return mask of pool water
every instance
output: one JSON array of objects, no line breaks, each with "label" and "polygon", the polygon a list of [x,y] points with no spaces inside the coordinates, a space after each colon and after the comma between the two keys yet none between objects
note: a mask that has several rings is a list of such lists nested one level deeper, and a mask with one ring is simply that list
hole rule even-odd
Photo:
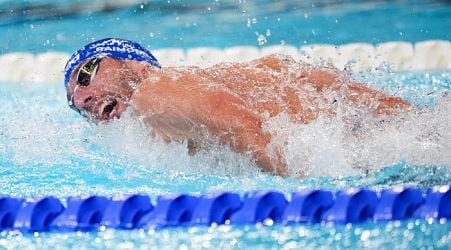
[{"label": "pool water", "polygon": [[[398,186],[417,186],[423,189],[436,185],[449,185],[451,181],[451,99],[449,95],[451,74],[449,69],[408,72],[393,72],[388,68],[351,75],[358,81],[392,94],[403,97],[419,107],[419,111],[405,115],[363,141],[356,140],[343,147],[329,135],[340,123],[334,123],[325,129],[320,123],[301,127],[286,123],[284,129],[291,132],[290,145],[286,150],[294,157],[305,145],[297,142],[314,134],[316,139],[308,140],[314,161],[310,164],[307,179],[274,177],[260,172],[248,157],[236,154],[224,147],[215,146],[192,157],[186,154],[186,144],[165,144],[158,139],[149,137],[140,123],[128,115],[110,124],[91,125],[68,107],[63,83],[3,82],[0,89],[0,194],[16,197],[39,197],[51,195],[61,198],[77,195],[106,195],[143,193],[150,195],[154,201],[158,195],[172,193],[202,194],[206,192],[227,191],[242,193],[255,190],[277,190],[288,194],[302,188],[320,188],[334,190],[356,187],[368,187],[376,190]],[[82,12],[57,18],[35,18],[16,15],[0,14],[0,30],[5,31],[0,48],[3,53],[18,51],[37,52],[52,50],[70,52],[92,39],[112,35],[121,36],[150,44],[154,47],[174,47],[252,45],[259,46],[255,31],[266,33],[267,28],[271,34],[263,46],[284,42],[298,46],[304,43],[325,42],[338,44],[356,41],[375,43],[392,40],[420,41],[425,38],[448,40],[450,4],[414,2],[410,8],[407,2],[357,1],[312,7],[312,2],[302,5],[295,1],[291,4],[282,2],[282,7],[273,12],[268,6],[279,2],[265,1],[262,8],[257,8],[249,1],[226,2],[218,1],[199,1],[186,7],[179,1],[156,1],[161,8],[154,9],[139,4],[109,12]],[[211,227],[170,228],[155,230],[108,230],[96,232],[84,232],[24,234],[13,232],[0,232],[0,246],[4,248],[109,248],[132,249],[144,245],[148,248],[188,249],[207,248],[239,249],[258,248],[295,249],[360,248],[381,249],[397,247],[401,249],[430,248],[449,249],[451,240],[451,224],[443,220],[407,220],[399,222],[336,225],[328,224],[223,226]],[[352,25],[345,20],[369,19],[376,27],[382,16],[394,19],[401,8],[407,17],[395,25],[387,25],[373,32],[363,29],[356,34],[345,31]],[[72,2],[60,1],[55,8],[65,10]],[[17,9],[23,5],[4,0],[0,6],[13,6]],[[364,162],[363,168],[352,167],[349,163],[357,160]],[[197,34],[211,35],[212,39],[199,39]],[[34,4],[51,4],[51,1],[35,1]],[[230,24],[219,21],[226,17],[230,17]],[[195,6],[202,6],[201,15],[196,11]],[[117,31],[119,23],[128,28]],[[424,10],[421,15],[413,15],[420,9]],[[350,155],[356,148],[357,156]]]},{"label": "pool water", "polygon": [[[374,44],[390,41],[402,41],[413,42],[436,39],[451,40],[451,5],[446,1],[348,1],[311,0],[277,1],[272,0],[254,1],[239,0],[233,1],[207,0],[187,1],[176,0],[134,1],[83,0],[75,2],[66,0],[62,1],[41,0],[37,1],[23,1],[5,0],[0,2],[0,28],[2,35],[0,46],[0,54],[14,51],[43,52],[50,50],[64,51],[69,53],[95,39],[118,36],[139,42],[152,49],[175,47],[185,49],[200,46],[209,46],[222,48],[239,45],[261,46],[284,44],[296,46],[315,43],[342,44],[356,42],[364,42]],[[129,4],[119,9],[124,2]],[[94,8],[99,11],[89,11]]]},{"label": "pool water", "polygon": [[[24,84],[5,84],[0,93],[2,103],[0,145],[1,192],[9,196],[22,197],[38,197],[53,195],[62,198],[75,195],[95,194],[109,196],[138,193],[149,194],[155,200],[157,195],[171,193],[183,193],[198,194],[217,191],[230,191],[242,193],[254,190],[278,190],[288,194],[301,188],[322,188],[332,190],[354,187],[369,187],[377,190],[397,186],[417,186],[421,188],[451,183],[450,152],[449,142],[441,141],[438,149],[432,145],[434,134],[418,150],[415,146],[393,149],[409,151],[421,155],[427,150],[432,156],[423,156],[419,165],[401,161],[365,175],[355,168],[354,174],[311,177],[302,180],[271,176],[258,172],[248,158],[234,154],[225,148],[218,148],[194,157],[187,156],[184,145],[167,145],[153,138],[142,139],[143,130],[129,118],[107,125],[94,126],[89,124],[67,107],[63,89],[59,86]],[[40,248],[56,245],[65,247],[76,246],[107,248],[111,247],[130,248],[141,244],[191,248],[206,247],[240,248],[255,247],[316,248],[330,246],[336,248],[353,246],[374,248],[389,247],[395,242],[404,248],[433,246],[447,248],[450,238],[450,224],[443,221],[409,221],[382,224],[330,225],[263,226],[259,225],[242,227],[233,226],[182,228],[173,228],[158,230],[107,231],[83,233],[57,233],[51,232],[32,235],[1,232],[0,244],[5,247],[20,248],[31,243]],[[424,77],[424,73],[388,73],[379,77],[390,81],[389,86],[404,86],[411,98],[418,95],[415,100],[421,106],[431,103],[437,106],[431,111],[432,119],[425,125],[434,127],[434,131],[446,131],[441,136],[449,138],[450,113],[437,112],[442,104],[449,106],[449,97],[439,97],[449,90],[450,70],[428,72],[429,77]],[[383,149],[374,153],[388,156]],[[423,93],[436,92],[425,99]],[[329,166],[317,166],[319,171]],[[423,128],[422,121],[418,121],[419,128]],[[398,131],[399,136],[406,136],[402,131]],[[144,149],[140,149],[135,146],[140,144]]]}]

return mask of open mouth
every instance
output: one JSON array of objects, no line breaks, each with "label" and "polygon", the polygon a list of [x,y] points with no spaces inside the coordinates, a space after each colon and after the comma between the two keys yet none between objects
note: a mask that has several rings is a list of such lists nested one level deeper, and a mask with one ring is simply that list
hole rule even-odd
[{"label": "open mouth", "polygon": [[117,105],[118,103],[116,99],[108,99],[104,101],[103,101],[100,107],[99,111],[99,115],[102,117],[104,117],[109,118],[114,109]]}]

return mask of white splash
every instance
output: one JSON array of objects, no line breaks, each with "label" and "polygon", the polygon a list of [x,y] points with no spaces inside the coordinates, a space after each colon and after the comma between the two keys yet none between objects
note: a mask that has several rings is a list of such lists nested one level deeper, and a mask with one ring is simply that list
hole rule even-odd
[{"label": "white splash", "polygon": [[[249,156],[234,153],[228,148],[216,143],[192,156],[188,156],[186,143],[175,143],[167,144],[159,139],[149,136],[149,131],[140,122],[127,113],[120,119],[107,124],[91,125],[81,119],[65,106],[66,102],[64,95],[55,89],[34,86],[21,87],[2,90],[3,111],[0,115],[0,154],[5,164],[20,167],[41,164],[48,166],[75,164],[74,169],[84,164],[91,164],[101,163],[100,168],[104,169],[117,162],[111,162],[105,154],[110,154],[118,157],[125,166],[137,166],[163,172],[191,172],[219,176],[237,176],[256,175],[259,171]],[[415,165],[436,165],[451,166],[451,96],[436,97],[437,105],[432,109],[425,108],[395,117],[377,127],[370,121],[364,126],[359,136],[349,135],[349,125],[338,118],[334,119],[322,117],[307,125],[293,124],[285,114],[281,114],[265,124],[266,128],[274,133],[272,144],[282,145],[285,157],[293,177],[299,176],[301,172],[305,176],[339,176],[358,175],[400,162],[406,162]],[[414,80],[415,86],[430,82],[437,84],[436,93],[448,88],[447,81],[449,73],[440,74],[435,74],[430,77],[414,75],[409,79],[403,79],[404,75],[389,77],[394,81],[393,85]],[[412,90],[412,95],[423,96],[425,90]]]},{"label": "white splash", "polygon": [[362,132],[358,136],[350,134],[347,123],[338,118],[320,118],[310,124],[302,125],[292,123],[286,114],[282,114],[271,119],[266,125],[266,129],[276,136],[272,140],[272,144],[283,145],[285,158],[292,176],[342,176],[362,174],[401,162],[410,163],[416,165],[444,165],[451,166],[451,98],[445,97],[440,99],[434,109],[424,108],[395,117],[375,127],[374,120],[369,120],[363,125]]},{"label": "white splash", "polygon": [[133,116],[127,111],[122,115],[120,119],[107,124],[101,124],[95,128],[98,134],[102,139],[98,141],[111,152],[116,155],[126,159],[131,159],[131,161],[144,167],[156,170],[167,170],[185,172],[194,172],[206,174],[212,174],[220,176],[253,175],[259,171],[252,162],[250,156],[242,155],[232,152],[228,147],[219,145],[219,143],[213,143],[206,149],[200,150],[196,155],[192,156],[188,155],[187,142],[182,142],[166,143],[161,138],[152,136],[149,130],[140,120]]}]

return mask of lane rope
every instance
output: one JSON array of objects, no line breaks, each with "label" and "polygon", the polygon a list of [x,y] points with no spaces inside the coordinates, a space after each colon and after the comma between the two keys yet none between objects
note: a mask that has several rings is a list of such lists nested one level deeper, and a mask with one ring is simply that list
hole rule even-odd
[{"label": "lane rope", "polygon": [[424,193],[417,187],[404,187],[385,189],[379,192],[364,188],[342,190],[335,192],[324,190],[303,190],[292,193],[289,197],[278,191],[259,191],[246,193],[242,196],[232,192],[209,193],[197,196],[186,194],[176,194],[159,196],[155,204],[152,203],[150,197],[143,194],[121,195],[110,198],[96,195],[85,197],[70,197],[66,199],[65,205],[58,199],[52,196],[37,198],[22,199],[9,197],[0,197],[0,231],[15,230],[31,233],[45,231],[83,231],[98,230],[102,228],[127,229],[184,226],[208,226],[215,224],[245,225],[260,223],[265,225],[331,222],[339,224],[371,222],[377,223],[396,220],[415,219],[430,219],[435,220],[451,218],[451,186],[438,186],[427,189]]},{"label": "lane rope", "polygon": [[[306,45],[301,47],[287,45],[265,46],[267,47],[238,46],[223,49],[204,47],[192,48],[185,51],[178,48],[172,48],[152,50],[152,52],[164,67],[194,65],[201,67],[208,67],[221,62],[246,62],[267,55],[276,53],[290,55],[295,59],[312,63],[329,62],[339,69],[349,68],[353,71],[357,72],[374,69],[384,64],[388,65],[395,71],[408,71],[451,68],[451,42],[446,40],[431,40],[414,43],[402,42],[388,42],[375,45],[364,43],[354,43],[341,45],[321,44]],[[63,52],[49,52],[38,54],[16,52],[0,55],[0,81],[16,83],[27,82],[50,83],[61,83],[63,79],[63,69],[70,55]]]}]

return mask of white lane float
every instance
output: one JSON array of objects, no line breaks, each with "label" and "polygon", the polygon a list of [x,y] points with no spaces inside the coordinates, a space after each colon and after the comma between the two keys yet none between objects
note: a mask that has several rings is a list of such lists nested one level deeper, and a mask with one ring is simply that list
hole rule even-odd
[{"label": "white lane float", "polygon": [[[221,62],[247,62],[271,54],[284,54],[289,55],[296,59],[315,64],[320,63],[330,63],[340,69],[350,69],[355,72],[372,69],[384,64],[389,65],[394,71],[407,71],[440,69],[451,68],[451,41],[439,40],[429,40],[413,44],[406,42],[388,42],[375,45],[364,43],[354,43],[341,45],[323,44],[317,44],[305,45],[299,48],[287,45],[280,45],[260,47],[244,46],[236,46],[223,49],[208,47],[199,47],[185,50],[178,48],[165,48],[152,51],[163,66],[178,66],[195,65],[201,67],[208,67]],[[17,52],[0,55],[0,81],[14,83],[26,82],[47,83],[61,83],[63,79],[63,69],[70,55],[63,52],[48,52],[37,54]]]}]

